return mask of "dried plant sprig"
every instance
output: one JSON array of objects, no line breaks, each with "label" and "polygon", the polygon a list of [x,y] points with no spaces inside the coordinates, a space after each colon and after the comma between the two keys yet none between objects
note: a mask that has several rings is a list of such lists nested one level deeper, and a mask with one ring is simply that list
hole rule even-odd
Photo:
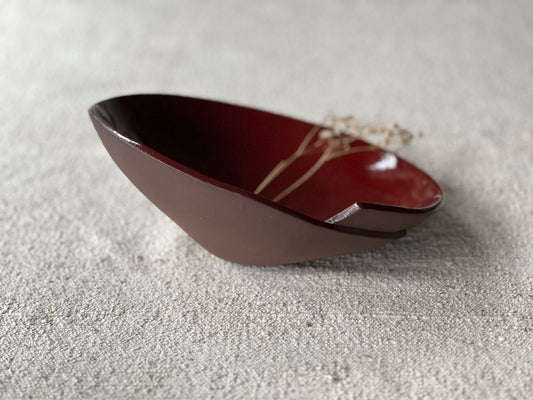
[{"label": "dried plant sprig", "polygon": [[[377,134],[382,135],[382,142],[383,146],[389,146],[393,140],[400,143],[398,147],[406,145],[412,140],[413,135],[409,130],[402,128],[396,123],[392,124],[388,127],[378,127],[361,125],[357,119],[351,115],[340,117],[330,114],[324,120],[325,129],[318,125],[313,126],[304,138],[294,153],[286,159],[279,162],[255,189],[254,193],[259,194],[277,177],[296,160],[302,156],[322,152],[317,161],[301,176],[273,199],[276,203],[298,188],[310,178],[328,161],[346,155],[364,151],[374,151],[380,149],[374,145],[358,145],[353,143],[363,137],[367,138]],[[318,137],[312,145],[311,144],[317,133]]]},{"label": "dried plant sprig", "polygon": [[339,157],[349,154],[365,151],[371,151],[377,149],[377,146],[360,146],[349,149],[351,150],[346,150],[336,151],[332,148],[328,147],[322,154],[312,167],[308,170],[299,178],[288,187],[275,197],[273,199],[274,202],[278,202],[298,188],[316,173],[324,163],[333,159]]},{"label": "dried plant sprig", "polygon": [[311,168],[299,178],[288,187],[275,197],[273,199],[274,203],[284,198],[290,193],[300,186],[306,181],[327,161],[333,151],[329,148],[327,148]]},{"label": "dried plant sprig", "polygon": [[307,147],[314,137],[318,132],[321,126],[315,125],[306,135],[295,152],[288,158],[279,162],[274,168],[264,179],[258,186],[253,193],[258,194],[291,164],[298,158],[303,155]]}]

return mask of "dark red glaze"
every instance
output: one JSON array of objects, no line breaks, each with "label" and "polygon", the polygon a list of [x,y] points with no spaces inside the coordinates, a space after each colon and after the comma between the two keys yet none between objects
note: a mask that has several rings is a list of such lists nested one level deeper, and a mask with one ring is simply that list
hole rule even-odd
[{"label": "dark red glaze", "polygon": [[[270,200],[307,169],[316,156],[306,156],[296,162],[268,186],[260,196],[254,195],[253,190],[279,161],[293,153],[312,126],[308,123],[261,111],[207,100],[165,95],[136,95],[109,99],[90,108],[90,116],[105,146],[117,164],[140,190],[202,245],[223,258],[247,264],[277,264],[329,256],[370,247],[404,235],[402,229],[416,222],[437,208],[442,196],[437,184],[420,170],[390,153],[372,151],[343,157],[328,162],[308,181],[278,204]],[[314,238],[310,241],[304,240],[301,246],[296,243],[308,235]],[[239,234],[231,234],[236,225],[243,227]],[[260,239],[256,232],[263,232]]]}]

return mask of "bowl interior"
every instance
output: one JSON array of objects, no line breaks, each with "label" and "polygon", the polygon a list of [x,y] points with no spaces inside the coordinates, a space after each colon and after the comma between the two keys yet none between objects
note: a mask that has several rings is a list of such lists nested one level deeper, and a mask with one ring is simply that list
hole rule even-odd
[{"label": "bowl interior", "polygon": [[[312,127],[309,123],[257,110],[206,100],[175,96],[155,95],[138,95],[111,99],[98,104],[95,109],[101,118],[122,135],[208,177],[252,192],[279,161],[291,155]],[[280,204],[320,220],[326,220],[356,202],[362,202],[416,209],[421,209],[432,206],[440,200],[441,192],[437,184],[422,171],[391,153],[383,151],[368,151],[341,157],[327,162],[304,184],[280,201]],[[308,155],[297,160],[259,194],[271,200],[308,170],[320,155]]]}]

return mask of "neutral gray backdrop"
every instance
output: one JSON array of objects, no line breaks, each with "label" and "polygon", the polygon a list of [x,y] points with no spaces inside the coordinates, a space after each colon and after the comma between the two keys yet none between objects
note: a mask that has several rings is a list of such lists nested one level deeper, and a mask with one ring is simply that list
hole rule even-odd
[{"label": "neutral gray backdrop", "polygon": [[[359,2],[339,1],[42,1],[0,0],[0,398],[325,398],[529,398],[533,387],[533,7],[530,1],[463,2],[445,1]],[[329,110],[355,114],[364,121],[396,122],[426,134],[402,154],[432,174],[446,192],[445,208],[402,240],[371,251],[301,264],[262,268],[230,264],[207,253],[141,195],[115,167],[91,127],[85,110],[93,103],[112,96],[140,92],[168,92],[226,100],[317,121]]]}]

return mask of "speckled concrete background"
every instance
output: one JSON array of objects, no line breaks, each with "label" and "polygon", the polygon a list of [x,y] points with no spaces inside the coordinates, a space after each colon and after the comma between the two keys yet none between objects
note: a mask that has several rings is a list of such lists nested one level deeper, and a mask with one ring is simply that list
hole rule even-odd
[{"label": "speckled concrete background", "polygon": [[[0,397],[7,398],[359,398],[528,398],[533,388],[533,181],[533,8],[529,1],[460,2],[236,1],[56,1],[52,2],[5,0],[0,5]],[[86,110],[92,103],[111,96],[138,92],[163,92],[217,98],[317,121],[327,110],[355,114],[364,120],[394,121],[427,134],[402,154],[435,176],[446,192],[445,208],[402,240],[371,251],[332,259],[273,268],[244,267],[221,261],[203,250],[137,192],[113,164],[90,125]]]}]

